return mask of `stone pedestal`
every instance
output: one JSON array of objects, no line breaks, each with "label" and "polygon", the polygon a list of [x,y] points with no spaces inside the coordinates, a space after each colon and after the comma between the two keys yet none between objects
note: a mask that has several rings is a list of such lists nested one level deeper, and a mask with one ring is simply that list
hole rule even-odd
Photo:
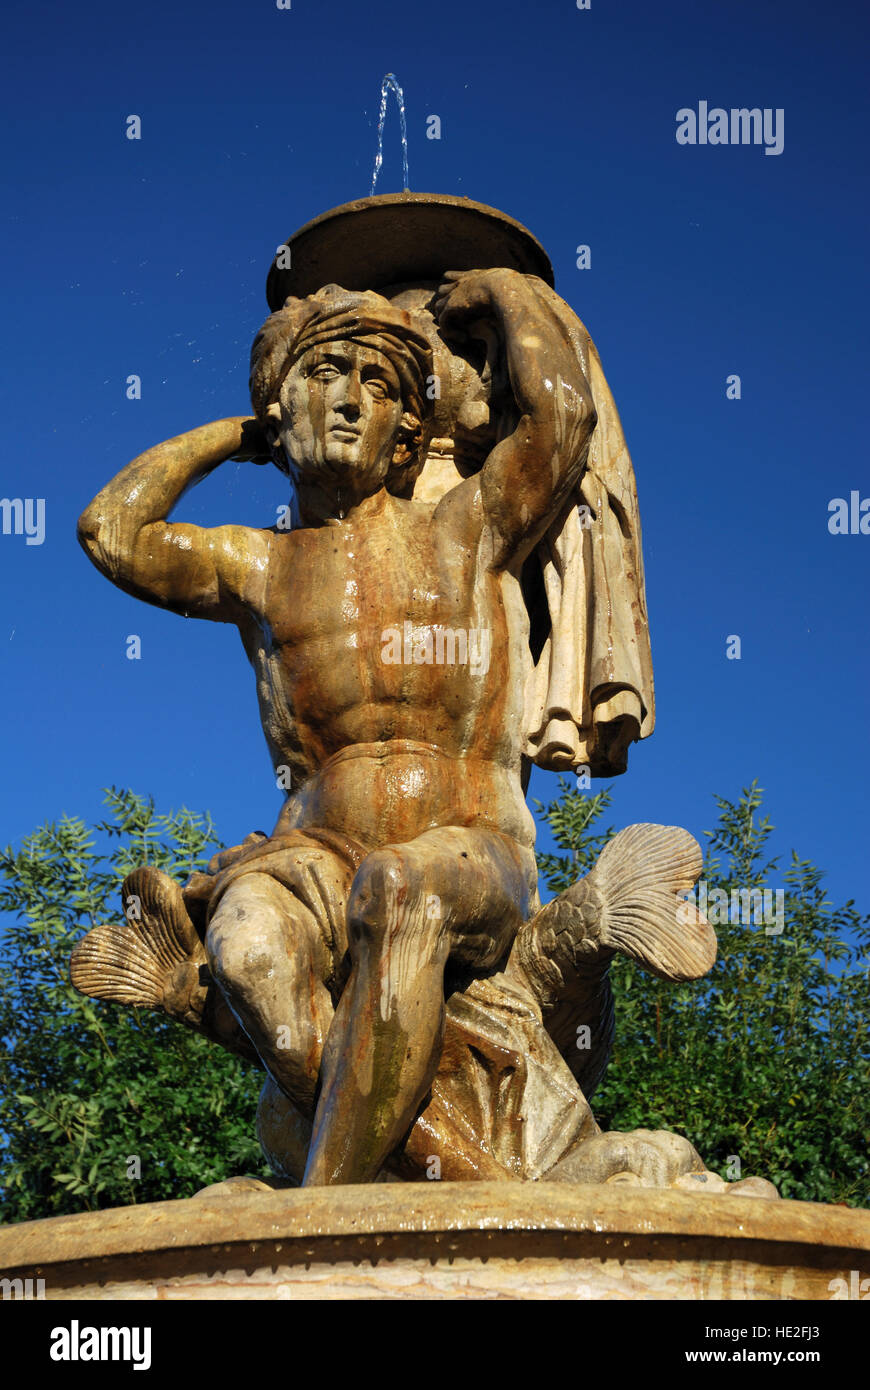
[{"label": "stone pedestal", "polygon": [[0,1227],[0,1278],[44,1279],[46,1299],[536,1299],[832,1299],[831,1281],[870,1278],[870,1212],[816,1204],[607,1186],[436,1182],[280,1191],[217,1190],[192,1198]]}]

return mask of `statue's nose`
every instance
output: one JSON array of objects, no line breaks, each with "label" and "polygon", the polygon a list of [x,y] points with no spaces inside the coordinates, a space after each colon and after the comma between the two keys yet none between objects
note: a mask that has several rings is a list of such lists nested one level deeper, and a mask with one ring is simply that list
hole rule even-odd
[{"label": "statue's nose", "polygon": [[340,396],[339,407],[345,415],[352,415],[354,419],[360,414],[362,396],[360,374],[355,371],[349,371],[344,379],[344,389]]}]

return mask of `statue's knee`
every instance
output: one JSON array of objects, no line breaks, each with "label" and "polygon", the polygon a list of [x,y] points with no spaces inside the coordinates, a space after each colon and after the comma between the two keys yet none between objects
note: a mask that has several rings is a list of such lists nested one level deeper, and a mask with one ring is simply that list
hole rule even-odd
[{"label": "statue's knee", "polygon": [[274,967],[276,956],[283,946],[283,932],[273,913],[263,910],[263,904],[256,903],[256,895],[230,889],[226,895],[207,930],[205,944],[212,973],[219,983],[232,988],[268,974]]},{"label": "statue's knee", "polygon": [[397,928],[400,910],[417,891],[417,875],[405,859],[394,850],[373,851],[362,863],[353,881],[348,904],[348,929],[353,942],[378,944]]}]

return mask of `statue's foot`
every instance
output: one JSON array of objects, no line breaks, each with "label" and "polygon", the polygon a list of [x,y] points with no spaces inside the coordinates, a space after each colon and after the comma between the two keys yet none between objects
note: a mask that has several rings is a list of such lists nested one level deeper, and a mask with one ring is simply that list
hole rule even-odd
[{"label": "statue's foot", "polygon": [[707,1169],[699,1154],[685,1138],[669,1131],[639,1129],[634,1131],[601,1133],[576,1146],[542,1177],[542,1181],[565,1181],[583,1184],[619,1184],[661,1189],[668,1188],[710,1194],[716,1193],[777,1199],[779,1195],[773,1184],[761,1178],[751,1177],[730,1184]]}]

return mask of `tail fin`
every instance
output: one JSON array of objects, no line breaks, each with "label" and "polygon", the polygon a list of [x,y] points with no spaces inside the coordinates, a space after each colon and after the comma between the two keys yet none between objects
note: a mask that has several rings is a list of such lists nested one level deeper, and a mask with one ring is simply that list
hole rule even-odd
[{"label": "tail fin", "polygon": [[674,983],[699,978],[708,972],[716,958],[716,937],[711,926],[690,901],[680,900],[694,885],[702,870],[702,852],[693,837],[681,828],[639,823],[623,830],[607,843],[591,872],[545,906],[519,932],[515,943],[516,961],[540,1007],[547,1030],[589,1100],[606,1070],[614,1037],[614,1014],[608,971],[615,952],[630,956],[643,968]]},{"label": "tail fin", "polygon": [[[638,823],[621,831],[606,845],[585,882],[596,889],[602,903],[599,928],[601,945],[633,958],[641,967],[664,979],[679,982],[700,978],[710,970],[716,959],[716,938],[712,927],[692,903],[681,898],[696,882],[704,866],[701,851],[695,839],[683,828]],[[574,888],[562,896],[569,902]]]},{"label": "tail fin", "polygon": [[206,992],[199,982],[199,966],[207,961],[204,949],[186,908],[179,884],[153,866],[137,869],[125,879],[122,889],[123,901],[127,905],[128,919],[122,924],[103,924],[90,931],[75,947],[70,958],[70,976],[75,989],[91,997],[122,1003],[164,1009],[172,1017],[191,1023],[201,1014]]}]

